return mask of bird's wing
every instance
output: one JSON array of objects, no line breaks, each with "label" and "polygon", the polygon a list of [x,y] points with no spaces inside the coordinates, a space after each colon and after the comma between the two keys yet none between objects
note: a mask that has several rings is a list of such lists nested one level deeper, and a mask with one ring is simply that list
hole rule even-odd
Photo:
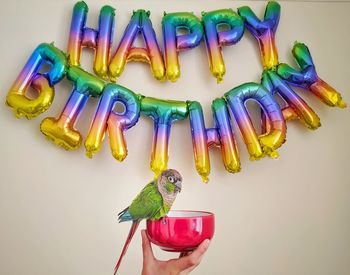
[{"label": "bird's wing", "polygon": [[155,182],[150,182],[152,183],[147,184],[143,189],[133,201],[129,208],[129,211],[134,220],[138,219],[142,219],[153,218],[160,210],[163,204],[163,200],[161,195],[158,190]]}]

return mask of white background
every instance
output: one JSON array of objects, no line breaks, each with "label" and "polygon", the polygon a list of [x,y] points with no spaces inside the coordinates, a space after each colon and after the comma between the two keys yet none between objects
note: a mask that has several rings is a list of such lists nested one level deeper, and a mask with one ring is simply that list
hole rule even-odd
[{"label": "white background", "polygon": [[[219,150],[212,149],[210,154],[212,167],[209,184],[203,184],[195,170],[188,119],[175,124],[171,133],[169,166],[176,168],[184,175],[183,191],[175,202],[174,209],[192,209],[213,211],[216,216],[216,234],[202,263],[192,274],[283,275],[347,275],[350,269],[350,196],[349,153],[350,117],[349,108],[344,110],[327,107],[312,95],[301,91],[303,97],[321,117],[322,127],[315,131],[307,130],[297,121],[288,123],[287,141],[279,151],[281,157],[276,160],[266,159],[251,163],[237,128],[236,132],[243,170],[236,175],[225,172]],[[47,112],[32,120],[16,119],[9,108],[4,105],[0,105],[0,274],[60,275],[93,274],[111,274],[129,229],[129,224],[117,224],[117,213],[126,207],[140,190],[152,177],[149,165],[153,125],[149,118],[141,118],[137,125],[125,133],[130,155],[120,164],[112,158],[106,138],[101,151],[91,160],[85,157],[84,148],[71,152],[58,148],[46,140],[39,130],[40,121],[47,116],[58,116],[70,94],[71,85],[65,81],[56,86],[56,96],[52,106]],[[295,65],[290,52],[294,41],[305,42],[309,47],[320,76],[341,92],[345,101],[350,102],[349,88],[350,64],[350,3],[281,2],[282,12],[277,37],[280,61]],[[218,86],[209,71],[204,43],[197,48],[180,54],[181,78],[175,83],[160,83],[153,79],[147,65],[129,62],[119,82],[138,93],[161,98],[201,101],[204,111],[208,128],[212,126],[210,106],[212,100],[234,87],[245,82],[260,81],[261,68],[257,44],[247,31],[239,44],[224,49],[227,72],[224,82]],[[64,50],[67,45],[73,1],[5,1],[1,0],[0,13],[0,75],[1,101],[4,102],[8,90],[33,50],[39,43],[55,41],[55,45]],[[109,4],[116,8],[116,21],[115,48],[133,11],[142,8],[150,10],[154,27],[161,42],[161,20],[163,12],[192,11],[200,17],[200,12],[249,5],[259,16],[263,15],[266,2],[210,1],[105,1],[89,0],[88,26],[96,26],[99,11],[103,4]],[[120,274],[139,274],[142,266],[141,241],[137,232],[121,267]],[[91,99],[76,127],[86,136],[97,102]],[[87,49],[84,53],[84,69],[92,70],[92,53]],[[167,259],[178,256],[155,249],[157,257]]]}]

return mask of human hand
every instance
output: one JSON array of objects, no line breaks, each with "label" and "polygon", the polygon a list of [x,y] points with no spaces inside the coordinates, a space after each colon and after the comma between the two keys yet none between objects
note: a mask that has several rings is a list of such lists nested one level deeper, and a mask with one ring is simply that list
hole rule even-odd
[{"label": "human hand", "polygon": [[173,259],[166,261],[161,261],[155,258],[150,241],[147,235],[145,230],[141,231],[142,238],[143,260],[143,264],[142,275],[186,275],[190,273],[194,269],[198,266],[202,259],[209,246],[210,242],[208,239],[204,240],[194,251],[189,254],[178,259]]}]

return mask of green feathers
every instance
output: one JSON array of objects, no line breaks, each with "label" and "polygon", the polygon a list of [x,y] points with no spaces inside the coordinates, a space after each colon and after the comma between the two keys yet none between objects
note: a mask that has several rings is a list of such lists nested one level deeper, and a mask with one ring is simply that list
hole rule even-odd
[{"label": "green feathers", "polygon": [[170,193],[174,192],[175,188],[175,185],[170,183],[169,181],[168,183],[166,183],[165,187],[168,193]]},{"label": "green feathers", "polygon": [[159,219],[165,216],[169,211],[177,195],[181,190],[182,178],[180,174],[175,170],[169,169],[161,173],[161,175],[155,180],[147,184],[132,202],[131,205],[120,213],[118,218],[119,222],[130,221],[139,221],[143,219]]},{"label": "green feathers", "polygon": [[135,221],[136,220],[147,219],[145,218],[155,217],[162,207],[163,205],[163,199],[160,193],[157,188],[156,181],[155,181],[146,185],[144,188],[139,194],[133,201],[129,208],[129,212]]}]

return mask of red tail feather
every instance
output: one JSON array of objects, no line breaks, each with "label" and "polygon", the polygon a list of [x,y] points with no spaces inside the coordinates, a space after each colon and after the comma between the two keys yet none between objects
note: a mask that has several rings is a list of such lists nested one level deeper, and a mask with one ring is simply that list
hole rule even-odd
[{"label": "red tail feather", "polygon": [[121,254],[115,267],[114,271],[114,275],[116,274],[118,270],[121,263],[122,259],[125,254],[132,239],[137,229],[140,222],[138,221],[133,221],[133,222],[129,231],[129,233],[125,243]]}]

